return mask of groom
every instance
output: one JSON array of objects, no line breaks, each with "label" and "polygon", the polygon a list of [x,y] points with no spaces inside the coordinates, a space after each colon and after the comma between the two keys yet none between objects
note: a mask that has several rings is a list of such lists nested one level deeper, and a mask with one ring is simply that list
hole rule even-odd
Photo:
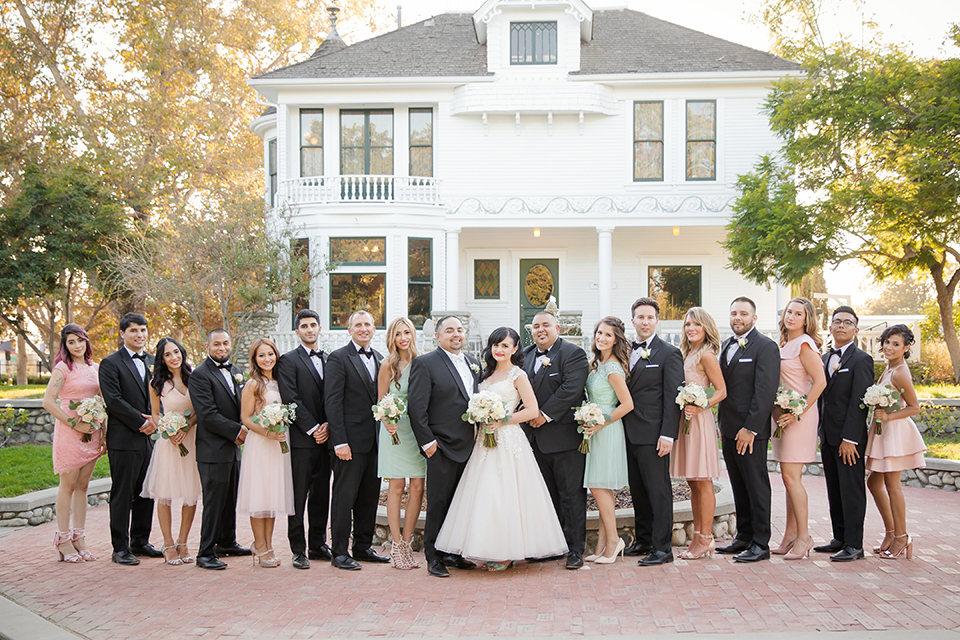
[{"label": "groom", "polygon": [[534,316],[531,328],[535,345],[527,348],[524,354],[525,369],[533,387],[541,412],[540,416],[521,426],[528,438],[551,496],[564,533],[569,552],[565,568],[573,570],[582,568],[586,529],[586,490],[583,485],[585,466],[585,456],[577,450],[583,438],[573,417],[575,408],[584,402],[585,384],[589,369],[585,352],[580,348],[559,338],[558,320],[551,312],[541,311]]},{"label": "groom", "polygon": [[438,554],[434,545],[473,447],[475,428],[460,418],[467,410],[470,397],[477,391],[480,366],[478,360],[460,353],[466,341],[462,322],[455,316],[446,316],[437,322],[435,335],[439,348],[413,360],[410,366],[408,397],[408,411],[412,428],[418,443],[427,459],[427,509],[424,533],[424,550],[430,575],[437,577],[449,577],[447,566],[453,566],[459,569],[473,569],[475,565],[458,556]]}]

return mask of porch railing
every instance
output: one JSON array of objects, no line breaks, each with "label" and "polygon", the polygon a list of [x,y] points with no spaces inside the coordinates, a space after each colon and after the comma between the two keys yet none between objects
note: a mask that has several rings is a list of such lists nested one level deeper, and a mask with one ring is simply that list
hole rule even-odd
[{"label": "porch railing", "polygon": [[305,177],[283,181],[281,191],[289,204],[389,203],[433,205],[440,205],[440,196],[437,178],[428,177],[414,177],[379,175],[336,175],[328,176]]}]

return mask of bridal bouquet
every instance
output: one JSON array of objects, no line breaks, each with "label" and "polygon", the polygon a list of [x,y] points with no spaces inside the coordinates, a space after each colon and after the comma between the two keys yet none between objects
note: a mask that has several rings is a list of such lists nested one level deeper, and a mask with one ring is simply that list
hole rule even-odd
[{"label": "bridal bouquet", "polygon": [[[886,413],[891,413],[898,410],[900,402],[901,392],[888,385],[882,385],[876,384],[867,388],[859,408],[868,408],[873,410],[879,407],[884,409]],[[875,426],[875,435],[882,435],[882,421],[877,420]]]},{"label": "bridal bouquet", "polygon": [[585,427],[602,425],[610,420],[610,416],[603,413],[601,407],[594,403],[585,401],[581,406],[575,408],[574,418],[579,423],[578,432],[583,434],[583,439],[578,449],[582,453],[586,454],[590,452],[589,434],[585,432]]},{"label": "bridal bouquet", "polygon": [[[712,385],[707,388],[695,383],[684,383],[678,387],[678,394],[675,401],[681,408],[681,412],[688,405],[698,406],[702,409],[707,409],[709,405],[709,399],[713,396],[715,389]],[[690,419],[684,415],[683,434],[689,434]]]},{"label": "bridal bouquet", "polygon": [[[258,414],[250,418],[252,422],[264,428],[269,432],[283,433],[288,431],[288,427],[295,419],[295,413],[297,406],[295,403],[286,404],[276,403],[266,405]],[[289,447],[285,441],[280,441],[281,452],[285,454],[289,452]]]},{"label": "bridal bouquet", "polygon": [[[775,406],[780,409],[785,413],[793,414],[799,418],[807,406],[806,397],[794,390],[788,388],[781,382],[776,395]],[[782,438],[783,427],[778,424],[773,437],[778,438]]]},{"label": "bridal bouquet", "polygon": [[[78,401],[70,401],[68,407],[77,412],[77,416],[69,419],[70,426],[75,429],[81,422],[90,424],[97,428],[105,427],[107,416],[106,408],[103,398],[99,395],[98,395]],[[92,433],[83,433],[81,437],[81,442],[90,442],[92,438]]]},{"label": "bridal bouquet", "polygon": [[[154,440],[161,438],[168,440],[174,436],[179,432],[186,432],[189,428],[189,420],[190,410],[186,410],[182,413],[176,412],[167,412],[162,415],[158,423],[158,428],[150,437]],[[186,456],[189,452],[181,441],[178,446],[181,457]]]},{"label": "bridal bouquet", "polygon": [[467,412],[462,415],[461,419],[476,425],[484,425],[484,447],[491,448],[496,447],[495,431],[490,425],[496,422],[508,420],[510,415],[501,396],[495,392],[484,390],[473,395],[468,404]]},{"label": "bridal bouquet", "polygon": [[[391,393],[386,393],[377,404],[372,406],[373,415],[377,421],[392,424],[396,424],[406,411],[406,405],[402,398],[395,396]],[[399,445],[400,441],[398,433],[391,434],[392,445]]]}]

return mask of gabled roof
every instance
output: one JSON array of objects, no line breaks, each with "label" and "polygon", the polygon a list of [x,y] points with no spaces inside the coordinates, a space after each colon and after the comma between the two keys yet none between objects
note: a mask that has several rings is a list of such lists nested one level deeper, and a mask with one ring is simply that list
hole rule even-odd
[{"label": "gabled roof", "polygon": [[[581,44],[581,70],[571,75],[657,73],[751,72],[756,71],[799,71],[801,67],[798,63],[668,22],[637,11],[622,9],[618,10],[593,11],[593,40]],[[464,13],[447,13],[259,76],[254,80],[420,77],[488,76],[486,46],[478,43],[473,17]]]}]

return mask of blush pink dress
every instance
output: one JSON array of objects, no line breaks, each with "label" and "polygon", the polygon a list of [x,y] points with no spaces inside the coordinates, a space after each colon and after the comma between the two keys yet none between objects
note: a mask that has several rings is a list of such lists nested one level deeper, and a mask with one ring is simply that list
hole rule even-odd
[{"label": "blush pink dress", "polygon": [[[817,438],[819,418],[817,410],[813,407],[805,411],[801,419],[783,430],[782,438],[773,438],[777,426],[775,419],[771,427],[771,459],[781,462],[792,463],[810,463],[816,460]],[[811,337],[805,334],[788,342],[780,349],[781,357],[780,380],[786,387],[806,396],[812,387],[813,381],[806,372],[800,359],[802,345],[807,344],[815,354],[819,354],[819,349]]]},{"label": "blush pink dress", "polygon": [[[876,435],[873,421],[868,429],[868,441],[866,451],[866,468],[871,471],[886,473],[911,469],[925,468],[924,454],[926,449],[922,436],[912,418],[902,418],[883,422],[881,435]],[[905,362],[891,370],[885,370],[877,384],[893,386],[890,381],[894,370],[900,367],[907,367]]]},{"label": "blush pink dress", "polygon": [[[237,503],[237,513],[255,518],[273,518],[295,514],[294,505],[291,460],[290,453],[282,453],[280,442],[250,431],[247,435],[243,448]],[[265,404],[281,403],[281,399],[277,382],[269,380],[264,395]]]},{"label": "blush pink dress", "polygon": [[[159,438],[155,441],[152,456],[144,481],[141,496],[152,499],[162,504],[171,504],[175,501],[182,500],[185,506],[192,506],[197,504],[201,495],[201,487],[196,458],[196,427],[192,426],[187,432],[182,444],[188,451],[187,456],[181,456],[179,447],[168,439]],[[160,398],[164,413],[175,412],[194,411],[188,392],[182,395],[169,380],[164,386]]]},{"label": "blush pink dress", "polygon": [[[682,477],[691,480],[711,480],[719,478],[719,463],[718,432],[714,415],[711,410],[706,409],[690,420],[689,433],[683,434],[683,418],[681,413],[681,428],[670,461],[670,476],[678,478]],[[698,370],[698,363],[694,361],[694,354],[690,354],[684,361],[685,382],[702,385],[706,389],[710,384],[708,377]]]},{"label": "blush pink dress", "polygon": [[[54,427],[52,458],[54,473],[59,474],[75,470],[100,457],[100,449],[102,434],[102,428],[92,433],[90,442],[81,442],[82,433],[74,430],[67,424],[57,420]],[[55,369],[61,371],[66,377],[59,394],[60,408],[70,417],[76,417],[76,411],[69,409],[69,401],[80,401],[100,394],[97,364],[85,365],[74,363],[72,372],[66,362],[61,361],[55,365]]]}]

